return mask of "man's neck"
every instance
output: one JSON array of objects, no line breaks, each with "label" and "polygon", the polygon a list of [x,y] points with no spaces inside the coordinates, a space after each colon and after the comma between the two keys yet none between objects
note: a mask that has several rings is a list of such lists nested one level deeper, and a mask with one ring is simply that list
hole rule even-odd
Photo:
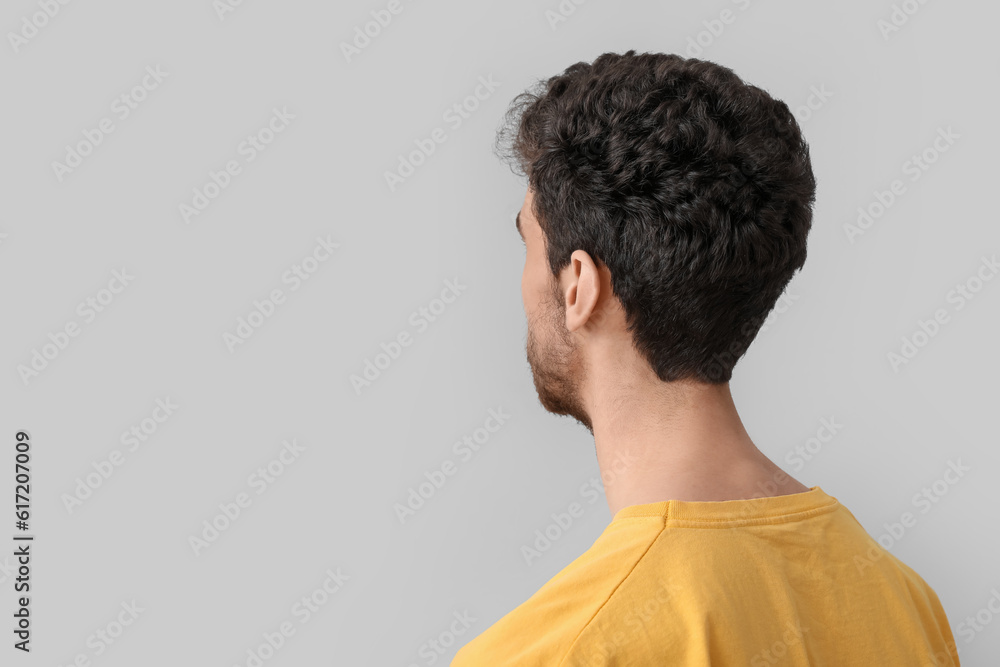
[{"label": "man's neck", "polygon": [[734,405],[728,384],[714,385],[684,382],[664,383],[652,376],[653,380],[620,382],[621,374],[613,379],[596,380],[588,388],[588,413],[592,422],[599,465],[609,507],[613,515],[626,506],[667,500],[716,501],[779,495],[809,491],[808,487],[787,475],[758,449],[745,429]]}]

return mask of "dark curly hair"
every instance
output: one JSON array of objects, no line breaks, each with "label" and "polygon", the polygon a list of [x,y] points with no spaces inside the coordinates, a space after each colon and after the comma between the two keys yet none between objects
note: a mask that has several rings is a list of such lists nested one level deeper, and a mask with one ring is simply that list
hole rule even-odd
[{"label": "dark curly hair", "polygon": [[569,262],[573,250],[582,249],[610,270],[613,292],[621,302],[634,343],[662,381],[693,379],[715,384],[729,381],[735,364],[749,346],[794,273],[804,265],[816,185],[805,140],[787,104],[746,83],[730,69],[708,61],[631,50],[624,54],[604,53],[591,64],[580,62],[514,97],[497,134],[496,153],[527,181],[533,192],[533,212],[545,235],[550,268],[555,277]]}]

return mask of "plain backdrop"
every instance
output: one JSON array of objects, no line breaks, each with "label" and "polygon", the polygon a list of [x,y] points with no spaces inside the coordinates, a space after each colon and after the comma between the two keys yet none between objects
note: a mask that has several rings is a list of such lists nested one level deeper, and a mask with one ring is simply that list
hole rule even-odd
[{"label": "plain backdrop", "polygon": [[[809,142],[819,187],[806,265],[736,371],[731,386],[745,423],[759,448],[797,478],[842,500],[869,532],[932,584],[948,612],[964,665],[987,665],[1000,651],[1000,594],[996,430],[1000,284],[989,264],[1000,249],[996,212],[997,4],[982,2],[727,0],[695,2],[280,2],[10,0],[2,9],[0,163],[0,438],[1,540],[2,664],[63,665],[229,665],[271,665],[446,665],[458,648],[523,601],[591,544],[611,519],[604,499],[582,491],[599,476],[591,436],[582,426],[540,408],[524,353],[526,326],[519,292],[524,250],[512,223],[526,185],[492,154],[493,138],[511,98],[535,82],[611,50],[673,52],[718,62],[790,104]],[[31,435],[32,653],[14,651],[14,436],[21,429]],[[585,509],[566,529],[549,527],[575,501]],[[492,433],[490,411],[507,415]],[[141,607],[133,621],[121,605]],[[945,478],[952,464],[969,471]],[[823,419],[840,425],[831,438]]]}]

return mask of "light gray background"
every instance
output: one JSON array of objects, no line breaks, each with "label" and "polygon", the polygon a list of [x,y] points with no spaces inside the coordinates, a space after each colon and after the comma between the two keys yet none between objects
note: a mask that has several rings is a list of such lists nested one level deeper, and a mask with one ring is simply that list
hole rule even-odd
[{"label": "light gray background", "polygon": [[[33,653],[12,650],[13,557],[1,558],[2,664],[67,665],[82,653],[96,665],[246,665],[248,652],[287,619],[297,630],[265,665],[413,665],[440,664],[589,547],[611,518],[602,497],[530,566],[520,551],[598,475],[591,437],[579,424],[548,415],[539,407],[524,354],[525,326],[519,288],[524,251],[512,224],[525,188],[490,152],[507,101],[531,83],[610,50],[680,52],[702,33],[703,57],[723,64],[798,110],[823,86],[830,96],[799,113],[820,185],[807,262],[788,288],[790,306],[774,316],[735,371],[732,389],[752,437],[767,454],[799,479],[838,497],[876,538],[909,511],[917,520],[890,549],[935,587],[949,615],[964,665],[985,665],[1000,652],[1000,619],[965,637],[959,625],[986,608],[998,588],[996,409],[1000,280],[989,281],[960,311],[947,295],[1000,250],[996,212],[997,4],[928,1],[886,40],[877,23],[893,13],[892,2],[585,2],[552,28],[559,2],[402,2],[403,10],[349,63],[339,47],[388,2],[323,3],[246,1],[220,19],[210,0],[152,3],[99,0],[69,2],[16,52],[9,40],[40,7],[35,1],[11,0],[2,8],[2,209],[0,213],[0,308],[3,312],[0,396],[2,542],[13,545],[13,434],[23,428],[33,437]],[[203,213],[186,225],[177,208],[232,158],[244,169]],[[288,300],[231,354],[222,336],[276,287]],[[242,491],[253,500],[236,521],[196,557],[188,540]],[[448,139],[393,193],[383,175],[440,126]],[[107,116],[116,129],[60,183],[51,166]],[[458,470],[402,525],[393,507],[450,458]],[[402,331],[414,341],[358,396],[349,379]],[[888,211],[851,244],[844,228],[897,178],[907,186]],[[887,358],[942,307],[951,317],[909,363],[894,371]],[[281,275],[312,252],[319,235],[341,245],[301,288],[292,292]],[[244,163],[237,146],[267,124],[276,106],[296,117],[252,163]],[[180,407],[133,453],[118,439],[167,396]],[[247,479],[293,438],[306,450],[258,496]],[[146,66],[159,66],[168,77],[123,121],[112,113],[112,101],[141,83]],[[90,324],[75,310],[124,267],[135,279]],[[17,371],[72,319],[81,332],[26,384]],[[961,137],[914,183],[902,165],[948,127]],[[86,642],[132,600],[145,610],[100,657]],[[483,426],[491,407],[511,416],[468,462],[455,455],[451,444]],[[72,513],[63,499],[116,449],[125,461]],[[304,625],[290,610],[322,584],[328,568],[350,577]],[[408,319],[455,278],[467,289],[423,332]],[[913,497],[941,478],[951,460],[972,468],[925,514]],[[442,117],[490,75],[499,85],[458,128]],[[793,467],[785,456],[815,437],[824,417],[844,426],[809,462]],[[443,653],[425,643],[448,632],[456,612],[476,619]],[[731,21],[714,37],[708,29],[725,9]]]}]

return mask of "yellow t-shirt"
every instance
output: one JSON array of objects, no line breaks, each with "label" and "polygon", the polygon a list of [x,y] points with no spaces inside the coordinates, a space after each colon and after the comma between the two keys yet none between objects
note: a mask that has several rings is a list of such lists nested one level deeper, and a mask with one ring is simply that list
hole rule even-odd
[{"label": "yellow t-shirt", "polygon": [[461,649],[451,667],[549,666],[554,667],[638,666],[861,667],[948,667],[960,665],[949,621],[935,592],[916,572],[880,546],[836,498],[814,485],[808,492],[780,496],[715,502],[665,501],[622,508],[591,547],[545,584],[535,594]]}]

